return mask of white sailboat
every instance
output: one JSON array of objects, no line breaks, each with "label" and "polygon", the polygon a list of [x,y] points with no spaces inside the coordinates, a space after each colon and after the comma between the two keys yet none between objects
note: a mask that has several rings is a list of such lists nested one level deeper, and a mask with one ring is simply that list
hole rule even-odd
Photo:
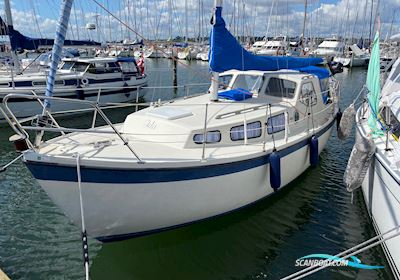
[{"label": "white sailboat", "polygon": [[[350,192],[361,185],[365,204],[377,234],[380,235],[391,230],[393,234],[400,231],[400,146],[399,142],[400,108],[400,58],[395,64],[382,90],[382,97],[380,98],[379,44],[379,34],[375,39],[368,72],[367,85],[369,90],[368,103],[364,103],[358,110],[356,116],[356,143],[349,161],[345,176],[345,181]],[[400,280],[400,236],[383,241],[382,246],[395,278]]]},{"label": "white sailboat", "polygon": [[[217,1],[214,18],[210,65],[214,72],[210,92],[196,97],[157,104],[127,116],[123,123],[70,133],[34,145],[26,138],[28,149],[24,151],[24,161],[33,175],[54,202],[76,223],[80,223],[81,217],[85,217],[85,228],[89,234],[103,241],[119,240],[172,228],[224,214],[248,205],[275,193],[292,181],[309,167],[318,163],[318,156],[328,142],[338,107],[338,83],[326,70],[309,66],[321,62],[318,58],[257,57],[243,50],[236,40],[225,28],[225,23],[222,18],[222,1]],[[22,138],[27,127],[18,126],[18,120],[14,126]],[[230,54],[219,51],[225,47],[220,43],[232,46]],[[7,107],[8,98],[25,98],[11,94],[3,101]],[[56,128],[34,127],[30,129],[48,131]],[[295,68],[300,70],[285,69],[289,67]],[[234,70],[236,66],[243,70]]]}]

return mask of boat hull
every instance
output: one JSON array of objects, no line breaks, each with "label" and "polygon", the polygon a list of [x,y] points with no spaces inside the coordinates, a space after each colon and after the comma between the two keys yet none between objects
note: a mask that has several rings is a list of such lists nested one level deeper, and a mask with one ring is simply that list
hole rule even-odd
[{"label": "boat hull", "polygon": [[[99,169],[88,170],[84,165],[81,169],[82,179],[82,190],[86,227],[89,234],[104,242],[124,239],[181,226],[227,213],[251,204],[274,193],[270,185],[269,170],[269,155],[261,153],[255,157],[235,160],[231,159],[224,163],[212,165],[206,162],[190,168],[180,167],[171,170],[149,169],[138,171],[131,170]],[[80,224],[79,196],[75,166],[60,166],[49,164],[47,168],[34,162],[26,161],[27,166],[51,199],[78,225]],[[287,185],[307,169],[310,165],[310,156],[309,139],[307,138],[280,151],[282,171],[281,177],[282,187]],[[317,133],[319,141],[319,153],[323,150],[329,138],[333,121]]]},{"label": "boat hull", "polygon": [[[400,225],[400,190],[399,186],[400,182],[400,178],[396,178],[396,176],[390,172],[390,165],[381,151],[378,148],[362,184],[362,190],[365,204],[377,234],[382,234]],[[396,279],[400,279],[400,235],[394,238],[386,241],[381,244],[392,271]],[[360,126],[357,126],[356,137],[364,137],[365,133]]]},{"label": "boat hull", "polygon": [[[78,89],[75,86],[71,87],[56,87],[54,91],[54,97],[57,97],[73,99],[81,99],[96,102],[99,94],[99,88],[101,88],[99,103],[120,103],[134,101],[138,98],[143,98],[148,90],[137,88],[147,86],[147,77],[142,80],[136,81],[117,82],[106,84],[96,84],[92,86],[91,85]],[[8,104],[10,109],[17,118],[23,118],[39,114],[43,111],[41,106],[36,100],[22,99],[9,100]],[[52,113],[58,113],[67,111],[71,111],[89,109],[88,104],[80,104],[69,102],[58,102],[54,101],[52,105]],[[0,103],[3,97],[10,93],[14,93],[31,95],[31,91],[34,90],[37,95],[44,95],[45,89],[29,88],[19,88],[16,90],[13,89],[0,91]],[[6,122],[3,115],[0,113],[0,124]],[[123,83],[124,83],[131,88],[125,88]],[[4,106],[1,102],[0,106]]]}]

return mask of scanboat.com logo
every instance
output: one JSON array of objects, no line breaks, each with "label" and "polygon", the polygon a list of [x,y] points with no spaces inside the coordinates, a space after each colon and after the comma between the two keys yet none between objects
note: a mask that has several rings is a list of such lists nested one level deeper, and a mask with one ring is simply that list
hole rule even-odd
[{"label": "scanboat.com logo", "polygon": [[375,266],[363,264],[362,265],[361,260],[354,256],[351,256],[350,259],[344,259],[340,257],[334,256],[327,254],[313,254],[302,257],[296,260],[295,266],[301,267],[308,266],[347,266],[362,269],[366,269],[370,270],[377,269],[381,269],[385,266]]}]

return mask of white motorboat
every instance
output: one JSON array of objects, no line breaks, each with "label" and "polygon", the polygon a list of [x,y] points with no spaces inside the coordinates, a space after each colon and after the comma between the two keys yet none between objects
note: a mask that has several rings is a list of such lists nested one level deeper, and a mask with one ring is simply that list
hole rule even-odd
[{"label": "white motorboat", "polygon": [[[150,107],[128,115],[123,123],[84,130],[75,130],[58,127],[37,127],[21,126],[16,118],[11,124],[22,138],[25,130],[59,131],[74,132],[34,144],[27,139],[28,149],[23,152],[23,158],[30,171],[50,197],[75,223],[80,224],[82,216],[88,234],[102,241],[119,240],[172,228],[224,214],[251,204],[274,193],[291,182],[309,167],[318,163],[318,155],[324,148],[330,136],[338,108],[338,84],[325,68],[311,67],[322,60],[315,58],[259,57],[244,51],[236,40],[225,28],[225,24],[221,16],[222,8],[217,6],[215,13],[211,50],[225,49],[220,43],[231,46],[230,53],[210,52],[210,67],[214,72],[210,93],[164,103],[158,102]],[[12,114],[7,105],[9,99],[34,98],[14,94],[6,97],[3,102],[8,113]],[[261,63],[264,70],[249,70]],[[236,65],[244,70],[231,70]],[[299,70],[290,70],[283,67],[292,67]],[[246,55],[244,64],[241,55]],[[215,40],[218,36],[224,40]],[[105,117],[99,109],[99,115]]]},{"label": "white motorboat", "polygon": [[318,57],[322,57],[328,59],[328,61],[333,58],[337,56],[343,56],[344,54],[345,45],[342,41],[335,37],[331,38],[329,38],[325,39],[322,43],[318,45],[317,49],[314,50],[310,52],[310,55]]},{"label": "white motorboat", "polygon": [[264,48],[267,41],[265,40],[261,40],[263,41],[258,41],[254,42],[254,43],[249,50],[251,52],[255,54],[258,54],[256,53]]},{"label": "white motorboat", "polygon": [[[146,86],[148,79],[146,75],[141,73],[137,66],[136,61],[132,58],[98,58],[65,58],[60,66],[56,77],[54,91],[54,96],[58,97],[96,101],[99,97],[99,102],[115,102],[115,103],[131,101],[144,96],[146,90],[140,90],[140,88]],[[0,76],[0,101],[6,95],[13,92],[18,93],[31,94],[32,90],[36,95],[43,95],[45,91],[46,87],[47,72],[29,72],[25,74],[13,76]],[[23,100],[23,102],[10,102],[10,106],[13,110],[17,117],[27,117],[40,113],[42,110],[36,101],[28,100]],[[80,109],[77,103],[63,103],[59,102],[53,106],[53,112],[75,110]],[[4,122],[3,116],[0,116],[0,122]]]},{"label": "white motorboat", "polygon": [[368,64],[370,56],[367,52],[362,50],[355,44],[354,44],[350,46],[349,47],[351,51],[350,52],[344,56],[339,56],[334,58],[334,62],[341,63],[345,67],[364,67],[368,66]]},{"label": "white motorboat", "polygon": [[[372,62],[374,54],[373,49],[369,68],[375,68],[368,73],[375,73],[374,77],[368,76],[376,81],[367,85],[370,91],[368,99],[358,110],[356,116],[356,143],[346,171],[345,180],[348,184],[349,191],[353,191],[361,185],[365,204],[377,234],[382,235],[390,231],[394,234],[400,231],[400,148],[399,142],[400,129],[400,58],[395,64],[382,90],[382,96],[379,101],[379,57]],[[382,240],[386,236],[381,237],[383,249],[395,278],[400,280],[400,236],[389,239]],[[365,174],[365,177],[361,176],[357,177],[356,174]],[[352,166],[352,162],[358,162]]]},{"label": "white motorboat", "polygon": [[256,54],[259,55],[263,56],[280,55],[285,55],[287,50],[288,44],[287,40],[286,42],[286,37],[277,37],[272,40],[265,42],[264,46],[257,50]]}]

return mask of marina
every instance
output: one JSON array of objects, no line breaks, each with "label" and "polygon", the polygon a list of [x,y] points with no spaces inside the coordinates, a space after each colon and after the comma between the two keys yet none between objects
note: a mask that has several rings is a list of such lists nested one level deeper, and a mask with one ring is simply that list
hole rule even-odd
[{"label": "marina", "polygon": [[[334,4],[301,2],[290,10],[298,14],[296,33],[289,27],[289,3],[283,4],[276,0],[263,12],[249,9],[255,3],[239,0],[229,3],[222,1],[167,1],[150,12],[148,2],[110,4],[106,1],[92,0],[89,10],[96,6],[96,15],[90,20],[77,17],[77,5],[83,6],[79,0],[54,1],[60,12],[54,19],[55,37],[42,35],[34,4],[30,8],[41,38],[30,37],[20,25],[15,3],[5,0],[0,22],[0,35],[7,37],[0,79],[0,279],[393,279],[400,279],[400,265],[399,118],[400,65],[395,3],[390,23],[384,5],[373,0],[357,7],[349,0],[339,0]],[[326,6],[347,8],[328,33],[313,25],[322,20]],[[262,38],[258,24],[259,13],[267,16]],[[164,19],[150,19],[158,11]],[[137,13],[146,6],[147,13]],[[118,34],[126,39],[117,42]]]}]

